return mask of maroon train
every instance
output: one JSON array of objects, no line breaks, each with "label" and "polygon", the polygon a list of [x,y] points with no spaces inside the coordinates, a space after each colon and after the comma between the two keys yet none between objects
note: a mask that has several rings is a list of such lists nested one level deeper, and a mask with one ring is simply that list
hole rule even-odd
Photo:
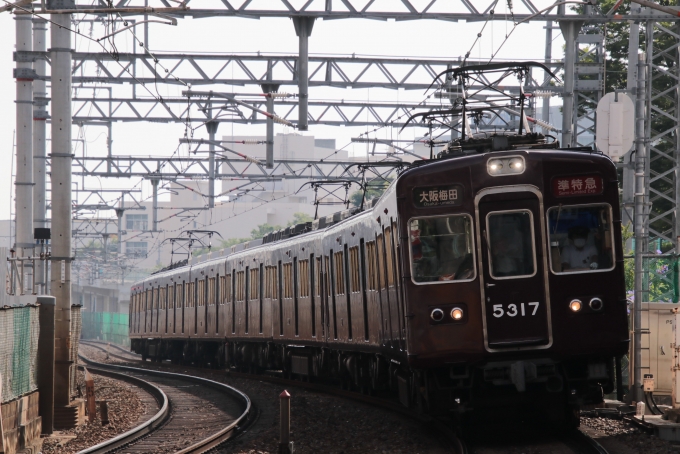
[{"label": "maroon train", "polygon": [[222,252],[223,256],[157,273],[133,286],[130,313],[132,349],[146,357],[258,370],[277,369],[288,375],[310,378],[331,377],[362,391],[392,390],[404,404],[432,412],[469,410],[521,402],[546,407],[556,419],[573,417],[578,406],[601,401],[603,394],[613,392],[621,356],[628,352],[628,334],[616,166],[604,155],[583,149],[558,149],[547,144],[522,146],[489,139],[471,153],[460,151],[415,164],[400,174],[381,197],[362,210],[348,210]]}]

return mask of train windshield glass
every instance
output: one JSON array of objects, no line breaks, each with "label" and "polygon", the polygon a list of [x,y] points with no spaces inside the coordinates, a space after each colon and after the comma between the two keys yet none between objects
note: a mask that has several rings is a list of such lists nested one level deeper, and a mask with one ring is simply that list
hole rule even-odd
[{"label": "train windshield glass", "polygon": [[495,279],[527,277],[533,276],[536,270],[533,235],[533,225],[531,212],[526,210],[490,213],[487,218],[491,276]]},{"label": "train windshield glass", "polygon": [[467,215],[454,215],[437,217],[417,218],[410,221],[410,235],[412,274],[412,278],[415,283],[427,283],[470,280],[475,278],[475,268],[473,255],[471,227],[471,218]]},{"label": "train windshield glass", "polygon": [[548,211],[548,224],[550,240],[551,269],[556,273],[566,273],[608,271],[614,268],[612,240],[611,206],[604,204],[596,205],[566,206],[551,207]]}]

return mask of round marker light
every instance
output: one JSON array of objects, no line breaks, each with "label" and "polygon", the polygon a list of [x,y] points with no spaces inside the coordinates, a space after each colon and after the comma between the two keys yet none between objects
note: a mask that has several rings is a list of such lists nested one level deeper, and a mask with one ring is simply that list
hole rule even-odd
[{"label": "round marker light", "polygon": [[430,315],[432,320],[436,322],[439,322],[443,320],[444,316],[444,312],[440,309],[436,309],[432,310],[431,315]]},{"label": "round marker light", "polygon": [[589,303],[590,308],[594,311],[598,311],[602,310],[603,306],[603,301],[599,298],[592,298]]},{"label": "round marker light", "polygon": [[569,303],[569,308],[574,312],[578,312],[580,311],[582,307],[582,302],[576,298]]},{"label": "round marker light", "polygon": [[463,316],[463,310],[459,308],[453,308],[450,313],[451,317],[453,320],[458,321],[462,320]]}]

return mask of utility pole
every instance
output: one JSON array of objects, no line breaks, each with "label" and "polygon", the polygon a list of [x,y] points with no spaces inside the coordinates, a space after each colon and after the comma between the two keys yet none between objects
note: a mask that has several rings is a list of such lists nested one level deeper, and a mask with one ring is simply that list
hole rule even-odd
[{"label": "utility pole", "polygon": [[637,68],[636,109],[636,121],[635,190],[635,255],[634,259],[635,273],[634,291],[633,352],[633,379],[632,396],[634,401],[643,401],[641,358],[641,316],[643,297],[643,282],[644,274],[643,263],[647,240],[646,218],[647,214],[646,206],[645,171],[647,163],[646,136],[645,126],[646,118],[646,93],[645,89],[646,75],[646,59],[644,54],[639,54]]},{"label": "utility pole", "polygon": [[[219,125],[218,121],[211,120],[211,121],[206,122],[205,126],[209,134],[209,187],[208,208],[214,208],[215,204],[215,137],[217,129]],[[208,110],[210,114],[212,117],[212,111]],[[154,207],[154,217],[156,210]]]},{"label": "utility pole", "polygon": [[[552,33],[553,25],[551,20],[546,22],[545,52],[544,59],[546,66],[550,65],[552,58]],[[542,120],[546,123],[550,122],[550,96],[545,96],[542,101]],[[551,79],[550,75],[546,73],[544,81],[544,84],[547,85]],[[548,130],[544,130],[544,133],[548,133]]]},{"label": "utility pole", "polygon": [[[18,257],[26,257],[33,256],[34,241],[33,236],[33,111],[33,82],[35,74],[32,61],[25,59],[17,59],[15,74],[16,82],[16,138],[16,162],[15,199],[16,241],[14,247]],[[32,22],[31,15],[19,13],[15,15],[16,35],[16,52],[33,51]],[[30,288],[27,284],[26,274],[21,277],[22,288],[17,293],[24,294],[26,288]]]},{"label": "utility pole", "polygon": [[[575,77],[576,47],[576,37],[583,23],[574,21],[563,21],[559,23],[565,42],[564,69],[564,84],[562,122],[562,146],[568,147],[574,145],[573,141],[574,121],[574,95]],[[564,15],[564,5],[560,5],[558,11]]]},{"label": "utility pole", "polygon": [[[33,228],[48,228],[47,219],[46,190],[46,120],[48,116],[46,108],[48,104],[45,80],[36,79],[33,83],[33,94],[34,98],[33,115]],[[46,52],[46,41],[47,21],[40,18],[33,18],[33,50],[37,52]],[[38,294],[48,294],[47,281],[47,270],[46,261],[34,266],[35,280],[38,284]],[[39,58],[34,61],[34,70],[38,76],[46,76],[46,59]]]},{"label": "utility pole", "polygon": [[[272,62],[270,59],[267,63],[267,72],[266,79],[268,83],[261,85],[263,92],[269,95],[266,100],[266,110],[270,115],[274,115],[274,97],[271,95],[279,90],[279,85],[270,83],[273,79]],[[266,168],[273,169],[274,131],[274,122],[273,117],[268,116],[266,120]]]},{"label": "utility pole", "polygon": [[299,38],[299,62],[297,70],[299,94],[299,114],[298,129],[301,131],[308,131],[308,87],[309,83],[308,76],[309,48],[308,43],[308,39],[311,35],[315,17],[298,16],[293,18],[296,33]]},{"label": "utility pole", "polygon": [[72,122],[71,103],[72,90],[71,77],[72,51],[70,14],[52,14],[51,19],[51,94],[52,98],[51,111],[51,177],[52,211],[52,260],[57,266],[53,266],[50,279],[52,293],[56,298],[55,343],[55,406],[68,406],[70,402],[70,343],[71,287],[72,196],[71,191],[72,144],[71,129]]}]

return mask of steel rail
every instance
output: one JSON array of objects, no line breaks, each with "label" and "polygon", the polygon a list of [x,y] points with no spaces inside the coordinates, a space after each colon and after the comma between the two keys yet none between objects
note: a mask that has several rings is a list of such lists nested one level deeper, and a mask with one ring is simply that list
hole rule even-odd
[{"label": "steel rail", "polygon": [[[451,446],[454,453],[459,454],[467,454],[467,448],[463,441],[457,436],[448,421],[414,413],[413,409],[408,408],[399,403],[386,399],[369,396],[356,392],[317,383],[313,383],[283,378],[267,374],[253,374],[220,370],[225,376],[244,379],[264,381],[270,383],[298,387],[364,403],[369,405],[400,414],[427,424],[435,429]],[[85,345],[103,350],[100,346],[92,344],[103,342],[99,341],[86,341]],[[115,345],[117,349],[124,350],[122,347]],[[204,369],[196,367],[199,371]],[[143,370],[156,370],[143,368]],[[129,357],[124,359],[130,361]]]},{"label": "steel rail", "polygon": [[[161,406],[160,410],[151,418],[143,423],[115,437],[93,446],[80,451],[76,454],[101,454],[109,452],[118,448],[123,447],[152,432],[165,423],[170,415],[171,409],[170,403],[166,394],[159,388],[153,384],[139,378],[125,374],[115,373],[96,367],[89,367],[87,370],[95,374],[106,376],[131,383],[143,389],[151,394]],[[84,366],[79,366],[80,369],[84,369]]]},{"label": "steel rail", "polygon": [[[236,435],[240,428],[250,422],[253,415],[251,399],[244,393],[239,390],[228,385],[204,378],[183,374],[159,371],[150,369],[99,363],[94,361],[79,354],[79,358],[88,365],[92,365],[100,369],[111,369],[122,372],[130,372],[149,375],[166,378],[171,378],[194,382],[206,386],[210,387],[224,393],[232,395],[244,403],[245,409],[240,416],[227,426],[221,430],[202,440],[186,448],[176,452],[175,454],[196,454],[206,452],[221,444]],[[109,450],[96,451],[97,453],[110,452],[110,448]]]}]

